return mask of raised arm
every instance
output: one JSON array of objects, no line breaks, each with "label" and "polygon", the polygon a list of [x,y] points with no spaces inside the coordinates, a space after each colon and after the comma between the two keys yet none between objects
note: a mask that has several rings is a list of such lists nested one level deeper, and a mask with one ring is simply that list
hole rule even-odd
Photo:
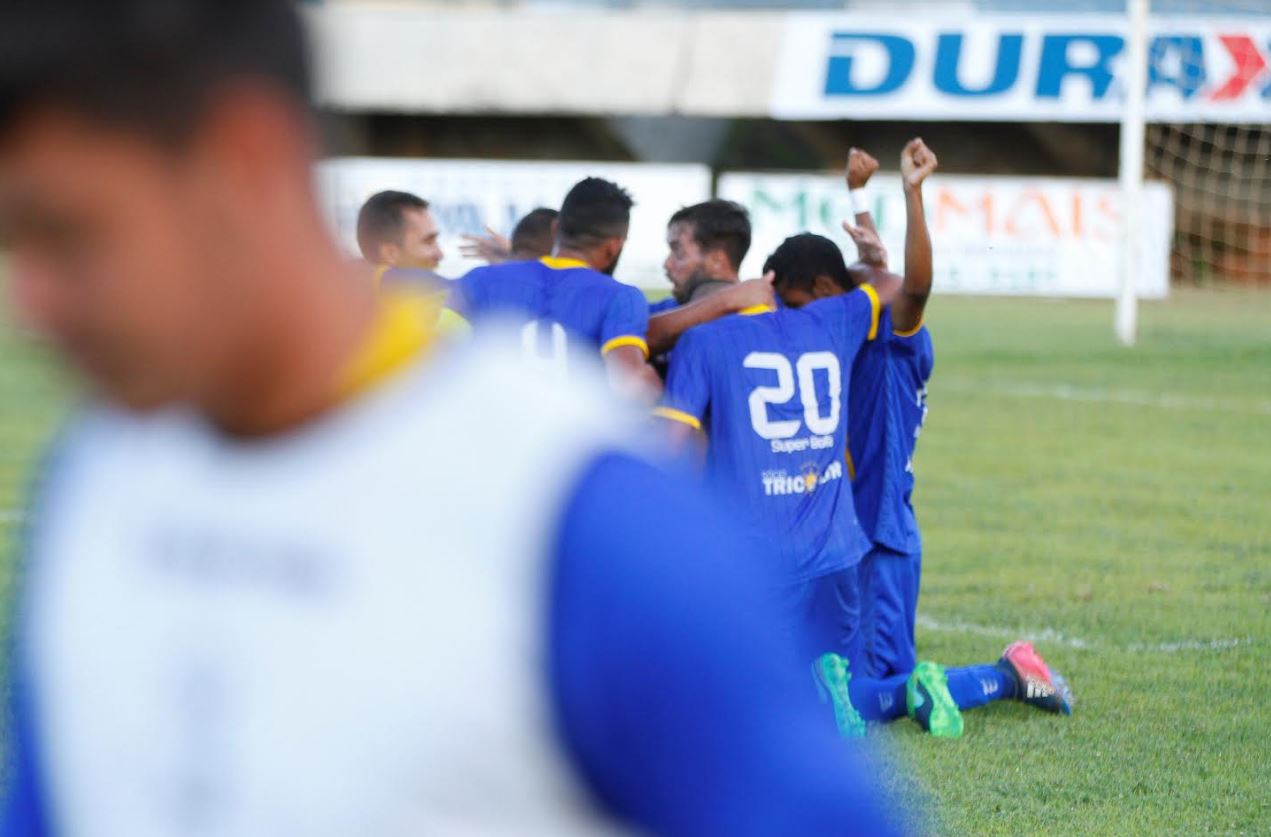
[{"label": "raised arm", "polygon": [[[861,227],[873,233],[877,239],[877,230],[873,221],[866,188],[869,181],[879,168],[879,161],[863,150],[853,147],[849,149],[846,178],[856,227]],[[881,255],[879,263],[885,266],[887,259],[886,253],[879,243]]]},{"label": "raised arm", "polygon": [[905,276],[903,285],[892,305],[892,319],[896,331],[902,333],[913,332],[921,326],[926,303],[931,292],[933,272],[933,260],[932,247],[923,204],[922,183],[938,166],[937,156],[918,137],[906,144],[901,156],[901,168],[906,204]]},{"label": "raised arm", "polygon": [[684,332],[695,326],[751,308],[774,305],[772,277],[770,273],[762,279],[748,280],[714,294],[702,300],[651,316],[649,320],[647,340],[651,354],[656,356],[671,350]]},{"label": "raised arm", "polygon": [[844,222],[844,228],[852,238],[857,248],[857,260],[847,268],[856,284],[871,284],[878,290],[884,304],[888,303],[899,288],[900,278],[889,273],[887,268],[888,254],[880,238],[872,217],[871,204],[866,188],[869,181],[879,168],[879,162],[866,151],[854,147],[849,150],[846,179],[853,210],[853,222]]}]

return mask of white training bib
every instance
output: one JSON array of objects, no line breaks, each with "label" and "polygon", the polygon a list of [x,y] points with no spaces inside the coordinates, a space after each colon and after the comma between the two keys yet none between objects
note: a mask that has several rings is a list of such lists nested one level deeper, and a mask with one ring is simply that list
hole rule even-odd
[{"label": "white training bib", "polygon": [[631,427],[601,382],[574,373],[568,381],[532,368],[515,346],[483,339],[396,378],[361,399],[285,437],[255,442],[229,442],[191,414],[172,412],[146,417],[99,410],[71,433],[31,543],[26,631],[48,802],[60,834],[141,837],[207,835],[239,837],[602,833],[610,828],[589,806],[553,734],[545,671],[548,564],[561,506],[589,461]]}]

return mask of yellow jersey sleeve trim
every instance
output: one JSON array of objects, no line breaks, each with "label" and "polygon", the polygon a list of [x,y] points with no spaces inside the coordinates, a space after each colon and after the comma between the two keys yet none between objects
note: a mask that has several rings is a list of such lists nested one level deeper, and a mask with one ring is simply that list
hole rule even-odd
[{"label": "yellow jersey sleeve trim", "polygon": [[898,329],[893,330],[894,335],[900,337],[911,337],[917,334],[925,325],[924,319],[920,318],[919,323],[912,329],[903,331]]},{"label": "yellow jersey sleeve trim", "polygon": [[658,407],[653,410],[653,415],[659,417],[678,422],[689,426],[696,430],[700,431],[702,427],[701,421],[697,418],[686,412],[667,407]]},{"label": "yellow jersey sleeve trim", "polygon": [[541,263],[555,270],[562,270],[580,268],[590,268],[589,264],[581,260],[570,258],[564,258],[552,256],[545,256],[538,259]]},{"label": "yellow jersey sleeve trim", "polygon": [[647,360],[650,354],[647,342],[644,338],[633,335],[625,335],[613,338],[606,342],[601,348],[601,354],[603,355],[623,346],[632,346],[640,348]]},{"label": "yellow jersey sleeve trim", "polygon": [[845,453],[845,460],[848,472],[849,480],[853,482],[856,478],[856,469],[849,449]]},{"label": "yellow jersey sleeve trim", "polygon": [[881,304],[876,289],[868,284],[860,285],[860,289],[869,297],[871,305],[871,322],[867,340],[874,340],[877,336],[881,310]]},{"label": "yellow jersey sleeve trim", "polygon": [[756,305],[739,310],[737,313],[743,316],[751,316],[773,312],[776,310],[775,306],[769,305]]}]

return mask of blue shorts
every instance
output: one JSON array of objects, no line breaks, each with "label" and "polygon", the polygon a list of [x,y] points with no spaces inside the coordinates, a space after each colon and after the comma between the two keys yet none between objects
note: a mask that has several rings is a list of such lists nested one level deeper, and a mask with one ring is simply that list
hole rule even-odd
[{"label": "blue shorts", "polygon": [[811,660],[827,652],[834,652],[854,663],[860,651],[861,602],[858,568],[854,567],[810,580],[782,591],[781,599],[788,623],[804,634],[800,638],[806,659]]},{"label": "blue shorts", "polygon": [[856,666],[867,677],[882,678],[911,672],[916,665],[915,622],[921,571],[921,553],[908,554],[900,553],[876,545],[858,565],[861,603],[861,623],[859,643],[860,658]]}]

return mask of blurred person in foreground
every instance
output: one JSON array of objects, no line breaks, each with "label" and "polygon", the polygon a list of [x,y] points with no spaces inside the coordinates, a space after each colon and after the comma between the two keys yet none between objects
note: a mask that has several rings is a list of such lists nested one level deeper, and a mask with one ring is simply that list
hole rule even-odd
[{"label": "blurred person in foreground", "polygon": [[11,0],[0,9],[0,226],[12,255],[12,291],[21,314],[79,367],[96,391],[53,450],[39,484],[26,538],[9,697],[12,701],[4,835],[234,835],[597,834],[632,830],[672,834],[887,833],[861,755],[827,736],[757,593],[764,581],[690,483],[661,474],[615,440],[625,421],[603,385],[536,374],[494,336],[443,350],[415,294],[376,295],[350,272],[325,230],[311,190],[315,144],[300,23],[286,0]]}]

